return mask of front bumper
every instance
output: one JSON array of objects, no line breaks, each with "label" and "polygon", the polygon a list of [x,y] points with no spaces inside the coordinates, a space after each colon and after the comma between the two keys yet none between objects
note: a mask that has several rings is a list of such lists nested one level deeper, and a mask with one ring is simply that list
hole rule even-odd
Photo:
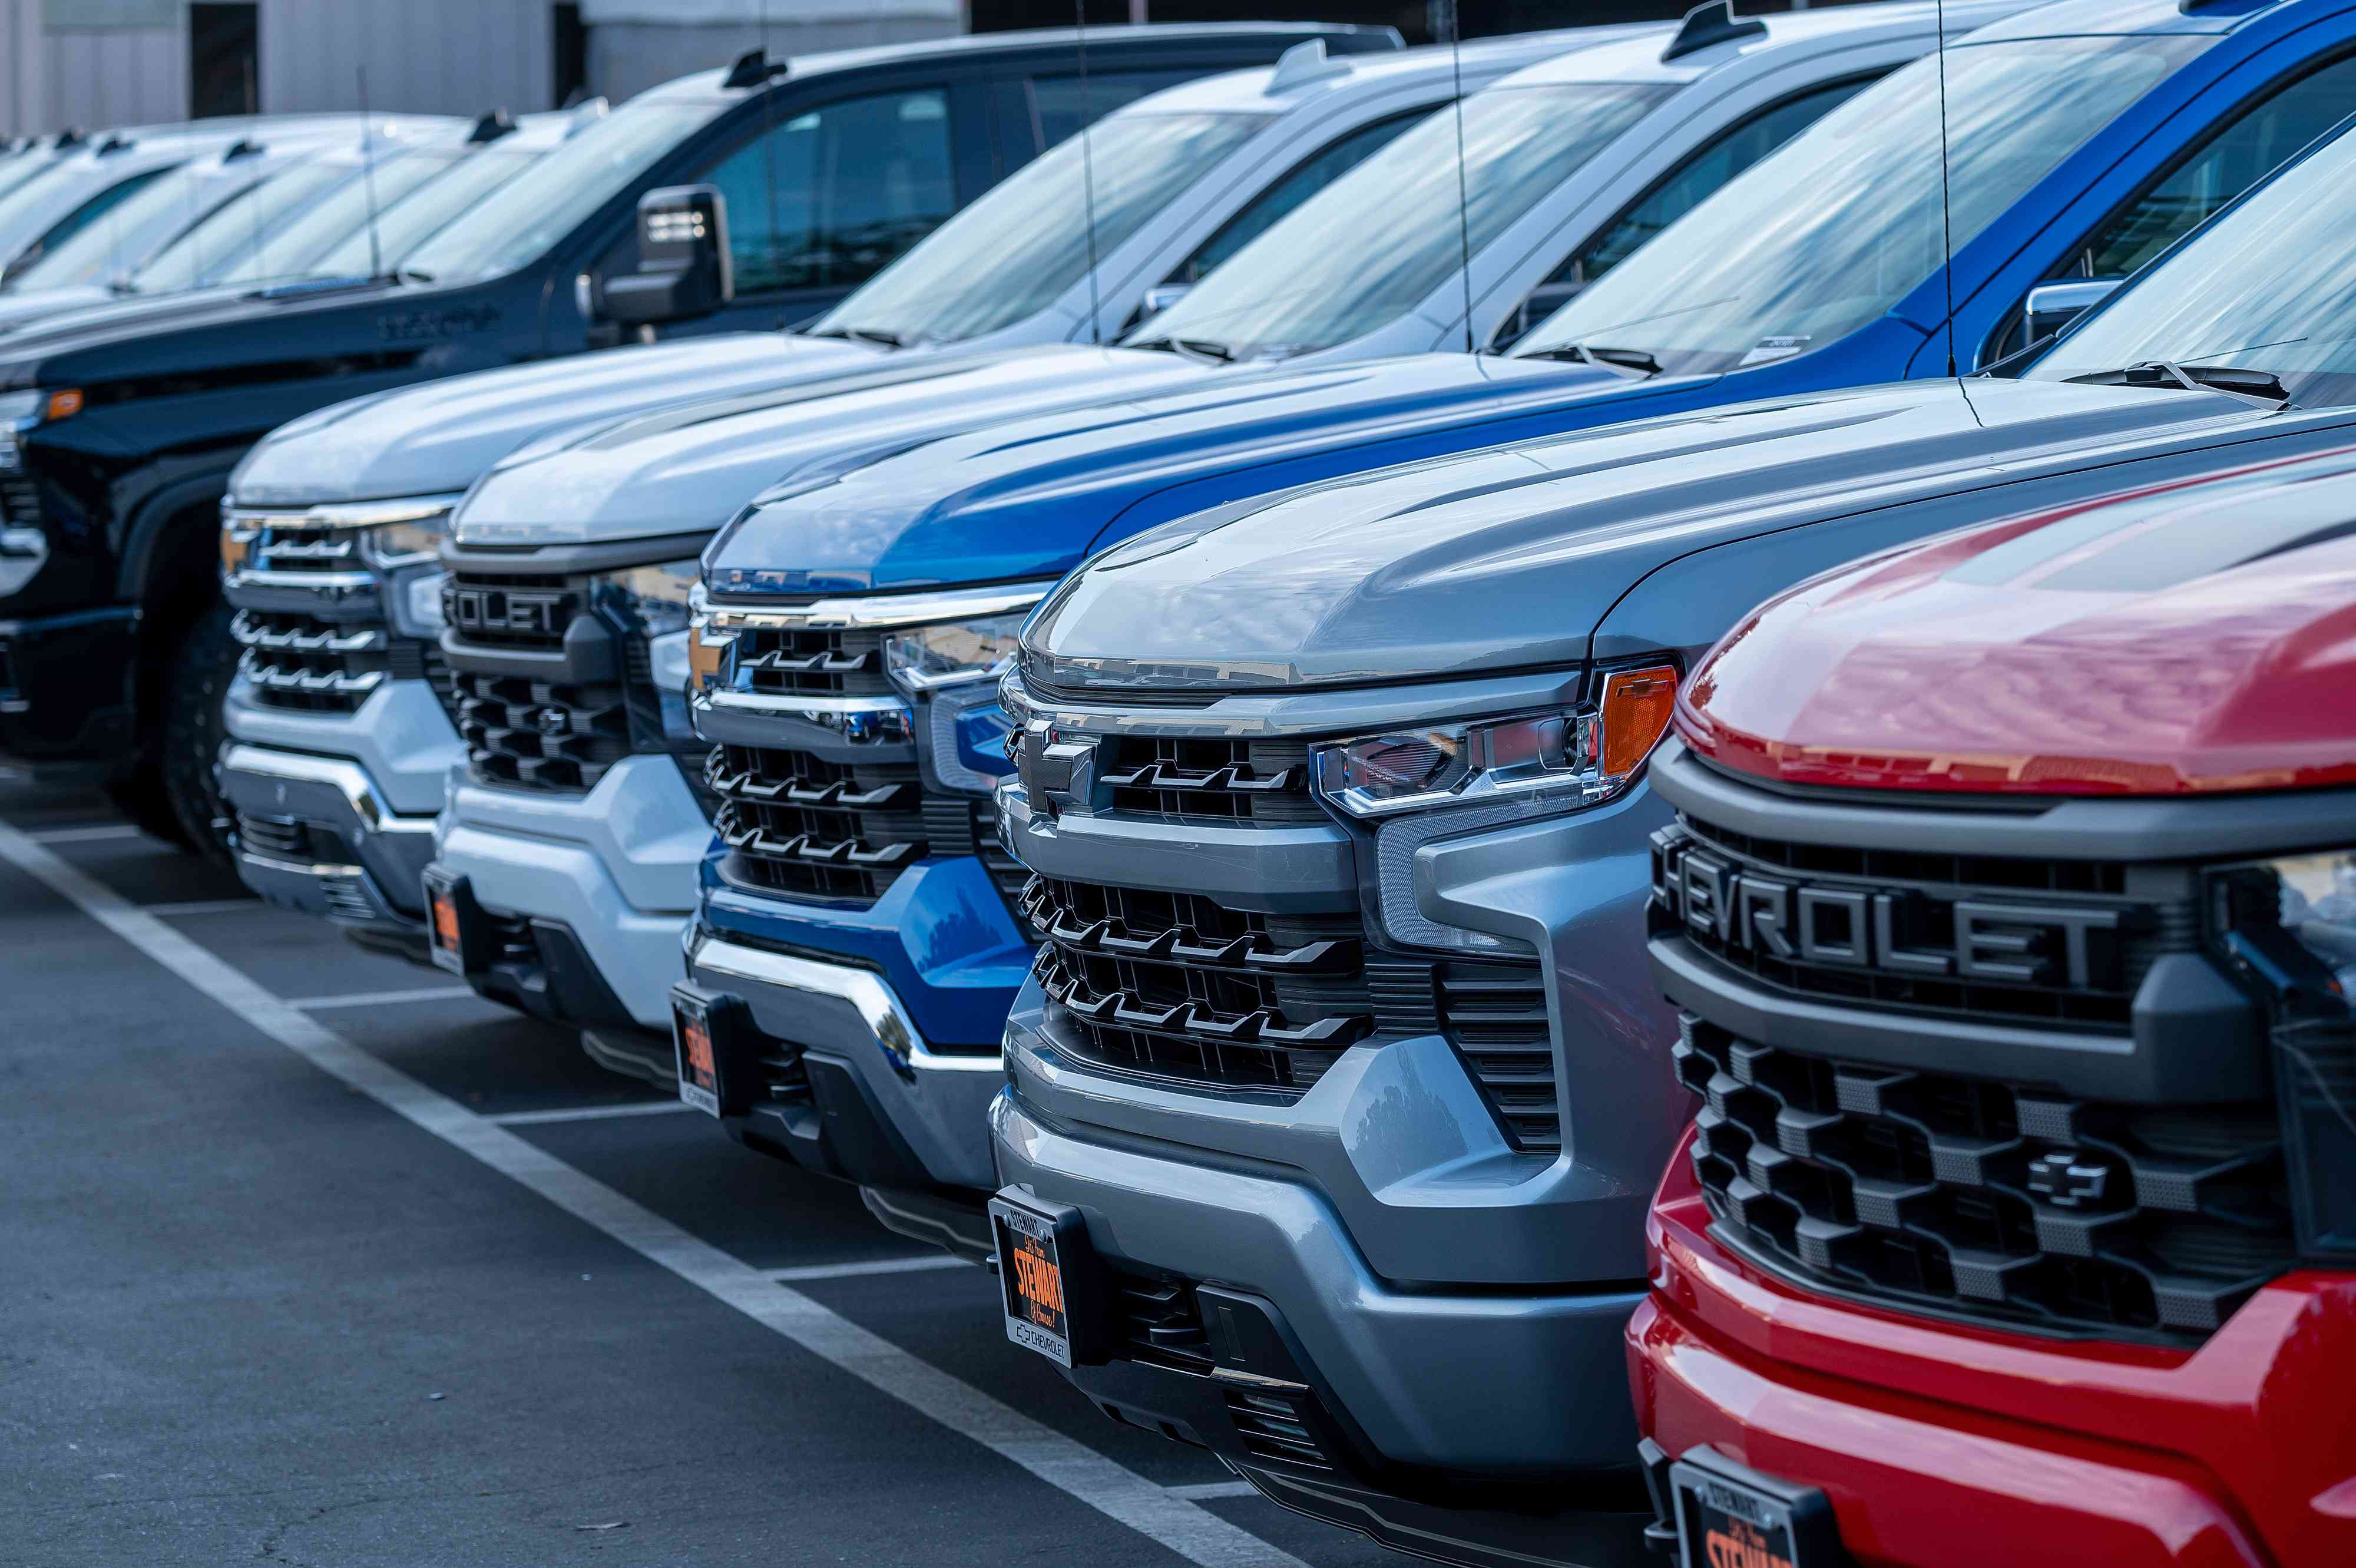
[{"label": "front bumper", "polygon": [[466,881],[480,909],[495,922],[529,928],[537,956],[466,973],[477,988],[535,1015],[590,1029],[609,1045],[636,1032],[655,1031],[662,1039],[638,1043],[650,1059],[668,1059],[669,987],[680,974],[680,940],[694,905],[696,869],[712,831],[672,757],[640,754],[617,762],[585,795],[487,787],[455,770],[449,777],[448,805],[437,822],[434,870]]},{"label": "front bumper", "polygon": [[1643,1430],[1671,1456],[1705,1444],[1755,1470],[1826,1493],[1848,1554],[1869,1568],[1981,1568],[1989,1563],[2070,1562],[2128,1568],[2235,1568],[2356,1561],[2356,1432],[2346,1420],[2344,1393],[2356,1356],[2356,1274],[2307,1273],[2265,1286],[2195,1351],[1988,1332],[1860,1307],[1796,1290],[1721,1246],[1681,1153],[1655,1208],[1651,1233],[1661,1262],[1654,1292],[1627,1328],[1627,1360]]},{"label": "front bumper", "polygon": [[221,757],[222,789],[233,808],[281,827],[300,826],[302,833],[273,832],[273,841],[307,840],[312,854],[292,858],[257,842],[240,844],[240,875],[264,900],[334,920],[362,940],[380,940],[422,955],[423,927],[419,877],[433,854],[433,831],[451,767],[464,761],[464,748],[430,686],[420,681],[389,682],[350,714],[282,710],[257,703],[242,678],[233,684],[223,714],[230,738]]},{"label": "front bumper", "polygon": [[[1205,1284],[1205,1316],[1258,1351],[1232,1370],[1206,1375],[1123,1354],[1066,1374],[1087,1397],[1114,1419],[1211,1447],[1275,1500],[1404,1550],[1465,1563],[1614,1563],[1641,1562],[1642,1516],[1627,1473],[1634,1431],[1618,1400],[1618,1344],[1640,1292],[1620,1286],[1486,1293],[1402,1284],[1376,1274],[1323,1197],[1293,1172],[1198,1164],[1158,1148],[1055,1125],[1027,1106],[1021,1078],[990,1110],[1001,1176],[1010,1194],[1080,1210],[1095,1253],[1126,1273]],[[1317,1459],[1304,1464],[1270,1450],[1263,1432],[1272,1397],[1315,1441]]]},{"label": "front bumper", "polygon": [[54,616],[0,621],[0,757],[32,765],[94,765],[112,767],[125,763],[137,752],[136,696],[139,610],[132,606],[112,606]]},{"label": "front bumper", "polygon": [[980,1204],[994,1184],[986,1129],[986,1108],[1004,1079],[998,1053],[946,1053],[934,1050],[884,977],[873,970],[782,952],[701,931],[689,944],[690,990],[707,1000],[733,997],[742,1004],[754,1040],[735,1067],[756,1079],[723,1109],[723,1120],[739,1141],[818,1173],[859,1183],[881,1220],[897,1230],[978,1257],[990,1250]]}]

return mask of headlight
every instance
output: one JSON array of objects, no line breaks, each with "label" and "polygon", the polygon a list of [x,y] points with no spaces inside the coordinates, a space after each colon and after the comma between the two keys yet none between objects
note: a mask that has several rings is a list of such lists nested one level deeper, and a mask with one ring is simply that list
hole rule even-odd
[{"label": "headlight", "polygon": [[1021,628],[1029,614],[1025,611],[907,628],[886,634],[883,646],[886,671],[895,682],[913,693],[1001,676],[1010,668]]},{"label": "headlight", "polygon": [[387,592],[396,629],[403,636],[428,640],[436,640],[446,624],[442,600],[446,575],[437,567],[409,572],[394,579]]},{"label": "headlight", "polygon": [[48,392],[36,390],[0,395],[0,472],[14,471],[22,467],[19,435],[40,424],[71,416],[83,407],[83,395],[78,389]]},{"label": "headlight", "polygon": [[434,561],[446,532],[446,513],[440,520],[384,524],[364,530],[359,536],[363,554],[373,565],[387,569]]},{"label": "headlight", "polygon": [[1665,665],[1605,674],[1599,701],[1575,709],[1517,718],[1435,726],[1372,736],[1314,749],[1312,785],[1318,794],[1348,815],[1365,819],[1471,803],[1476,800],[1540,790],[1561,794],[1573,808],[1600,804],[1623,790],[1666,728],[1674,703],[1676,671]]},{"label": "headlight", "polygon": [[705,589],[700,581],[690,590],[690,624],[686,650],[686,681],[691,697],[702,693],[720,682],[725,655],[735,640],[735,630],[718,628],[709,609]]},{"label": "headlight", "polygon": [[691,612],[691,597],[697,585],[700,561],[691,558],[621,570],[600,575],[595,581],[597,596],[626,624],[633,624],[644,636],[658,637],[687,630]]},{"label": "headlight", "polygon": [[2276,1100],[2283,1121],[2285,1166],[2302,1256],[2341,1265],[2356,1254],[2356,1016],[2350,1001],[2356,993],[2356,850],[2337,850],[2215,868],[2210,878],[2212,929],[2229,960],[2266,1002],[2273,1046]]}]

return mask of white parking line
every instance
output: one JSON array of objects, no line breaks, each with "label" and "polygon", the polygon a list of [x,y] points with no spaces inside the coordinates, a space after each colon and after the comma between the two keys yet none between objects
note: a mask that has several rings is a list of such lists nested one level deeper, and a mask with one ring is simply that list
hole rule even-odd
[{"label": "white parking line", "polygon": [[601,1106],[580,1107],[509,1112],[487,1116],[485,1120],[508,1127],[672,1113],[694,1110],[678,1100],[631,1102]]},{"label": "white parking line", "polygon": [[791,1267],[768,1271],[769,1277],[782,1283],[976,1267],[967,1260],[944,1253],[837,1263]]},{"label": "white parking line", "polygon": [[165,918],[226,913],[262,910],[270,907],[252,897],[243,897],[147,905],[140,907],[148,914]]},{"label": "white parking line", "polygon": [[460,985],[359,993],[284,1000],[282,1005],[306,1011],[359,1007],[444,1000],[476,996],[471,987]]},{"label": "white parking line", "polygon": [[1174,1486],[1167,1488],[1173,1495],[1196,1501],[1257,1497],[1258,1491],[1248,1481],[1235,1479],[1225,1481]]},{"label": "white parking line", "polygon": [[39,843],[49,844],[112,840],[144,836],[140,829],[125,823],[36,830],[21,835]]},{"label": "white parking line", "polygon": [[125,942],[313,1065],[815,1355],[1205,1568],[1307,1568],[1299,1559],[940,1369],[722,1251],[366,1052],[191,940],[6,824],[0,824],[0,857],[49,886]]}]

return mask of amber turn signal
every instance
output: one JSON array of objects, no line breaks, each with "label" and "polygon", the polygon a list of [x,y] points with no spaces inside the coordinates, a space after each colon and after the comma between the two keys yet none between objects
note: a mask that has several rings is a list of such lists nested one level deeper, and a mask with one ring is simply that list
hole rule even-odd
[{"label": "amber turn signal", "polygon": [[1601,705],[1602,737],[1601,774],[1617,779],[1635,771],[1666,731],[1672,716],[1678,672],[1673,666],[1656,666],[1633,671],[1617,671],[1607,675]]}]

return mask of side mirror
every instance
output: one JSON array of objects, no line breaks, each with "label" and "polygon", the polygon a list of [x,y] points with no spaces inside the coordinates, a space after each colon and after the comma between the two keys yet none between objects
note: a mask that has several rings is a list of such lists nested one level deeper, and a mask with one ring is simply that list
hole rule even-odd
[{"label": "side mirror", "polygon": [[602,289],[604,312],[609,319],[627,325],[645,326],[709,315],[734,298],[733,265],[723,197],[714,186],[698,185],[654,189],[642,196],[637,208],[639,263],[636,272],[606,279]]},{"label": "side mirror", "polygon": [[2095,278],[2051,283],[2035,286],[2028,295],[2024,311],[2026,341],[2032,344],[2052,336],[2115,291],[2125,280],[2120,278]]},{"label": "side mirror", "polygon": [[1146,290],[1140,307],[1140,319],[1148,318],[1171,307],[1190,292],[1192,285],[1184,283],[1164,283]]}]

